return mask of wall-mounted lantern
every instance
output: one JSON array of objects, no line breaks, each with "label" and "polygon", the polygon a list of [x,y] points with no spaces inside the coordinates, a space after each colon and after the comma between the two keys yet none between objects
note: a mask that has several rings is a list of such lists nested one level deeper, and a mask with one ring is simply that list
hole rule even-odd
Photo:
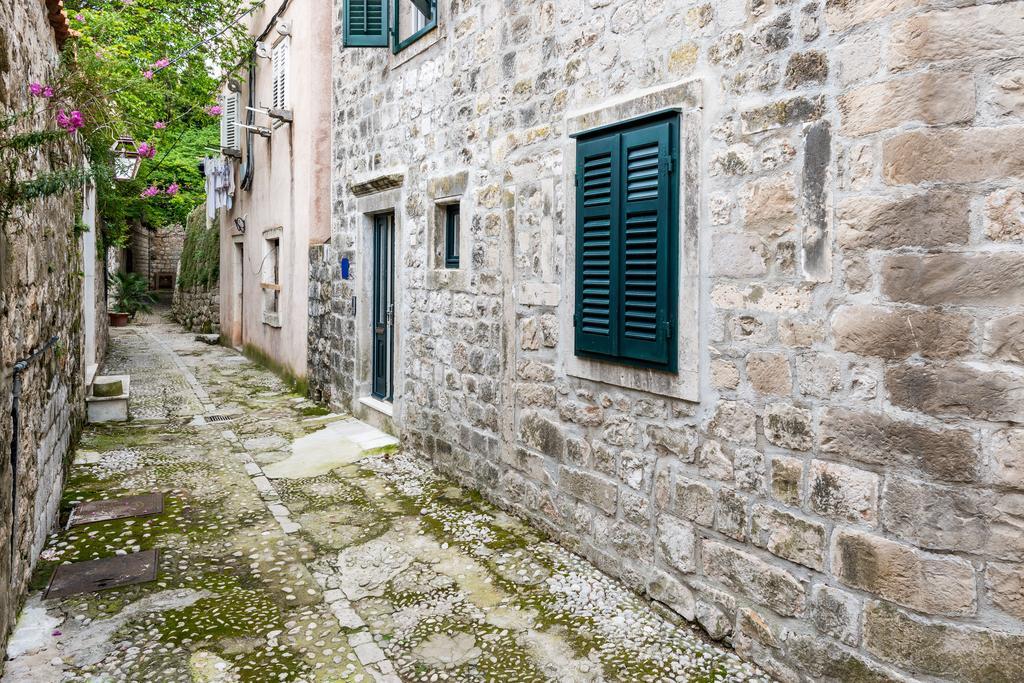
[{"label": "wall-mounted lantern", "polygon": [[132,137],[119,137],[111,148],[113,155],[113,167],[115,179],[119,181],[129,181],[135,178],[141,164],[141,156],[136,143]]}]

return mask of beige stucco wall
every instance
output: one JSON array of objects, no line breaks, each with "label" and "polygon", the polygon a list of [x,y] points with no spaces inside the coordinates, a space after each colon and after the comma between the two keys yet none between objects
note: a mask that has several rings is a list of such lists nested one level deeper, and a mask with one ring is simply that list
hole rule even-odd
[{"label": "beige stucco wall", "polygon": [[[255,346],[298,376],[306,375],[308,248],[311,241],[322,241],[330,234],[329,211],[330,160],[329,155],[331,15],[329,4],[290,2],[278,21],[291,24],[289,72],[289,104],[294,120],[277,128],[269,138],[251,135],[254,175],[251,190],[236,189],[233,209],[221,212],[221,328],[234,344]],[[279,308],[280,328],[264,322],[261,268],[264,257],[265,232],[279,229],[281,236],[279,260],[281,290]],[[255,108],[269,107],[271,95],[271,60],[256,58]],[[263,32],[283,3],[279,0],[254,13],[248,25],[254,38]],[[242,119],[248,98],[247,68],[243,66],[236,75],[241,85]],[[236,244],[243,244],[245,262],[240,279]],[[272,119],[257,112],[254,125],[271,127]],[[272,46],[282,37],[274,27],[264,40]],[[247,228],[243,235],[234,226],[235,217],[245,217]],[[235,160],[236,186],[241,184],[241,162]],[[242,134],[243,162],[247,141]]]}]

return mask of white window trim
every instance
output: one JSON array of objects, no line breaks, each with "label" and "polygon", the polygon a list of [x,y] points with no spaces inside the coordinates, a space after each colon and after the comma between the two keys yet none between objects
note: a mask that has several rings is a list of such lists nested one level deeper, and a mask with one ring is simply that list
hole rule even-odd
[{"label": "white window trim", "polygon": [[[282,255],[283,243],[282,236],[283,228],[273,228],[263,232],[263,259],[260,270],[260,294],[262,302],[262,319],[264,324],[278,328],[282,327],[281,318],[282,295],[283,291],[281,283],[284,279],[282,272]],[[266,284],[277,287],[277,302],[278,310],[274,312],[267,310],[265,295]],[[269,244],[270,240],[277,240],[277,252],[276,257],[278,275],[277,282],[272,282],[273,267],[270,258]]]}]

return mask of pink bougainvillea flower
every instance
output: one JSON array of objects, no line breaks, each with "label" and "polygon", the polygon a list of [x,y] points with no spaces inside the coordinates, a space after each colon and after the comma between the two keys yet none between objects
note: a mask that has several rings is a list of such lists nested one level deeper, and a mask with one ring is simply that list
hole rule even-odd
[{"label": "pink bougainvillea flower", "polygon": [[33,82],[29,84],[29,88],[31,95],[36,96],[40,96],[43,91],[43,86],[38,82]]},{"label": "pink bougainvillea flower", "polygon": [[82,114],[79,110],[74,110],[68,114],[62,109],[56,114],[56,121],[59,127],[60,127],[69,133],[73,134],[84,125],[84,118]]},{"label": "pink bougainvillea flower", "polygon": [[43,88],[42,92],[42,96],[46,98],[52,98],[54,95],[54,91],[52,87],[47,85]]},{"label": "pink bougainvillea flower", "polygon": [[85,18],[83,14],[79,13],[75,15],[75,19],[79,22],[84,22]]},{"label": "pink bougainvillea flower", "polygon": [[206,110],[209,115],[214,116],[219,116],[222,112],[222,108],[218,105],[213,105],[209,107]]},{"label": "pink bougainvillea flower", "polygon": [[181,188],[175,181],[168,186],[166,190],[166,194],[173,196],[177,194]]},{"label": "pink bougainvillea flower", "polygon": [[152,80],[154,77],[154,72],[151,70],[146,70],[143,74],[144,78],[148,80]]},{"label": "pink bougainvillea flower", "polygon": [[145,158],[152,158],[156,155],[156,150],[155,146],[147,142],[143,142],[138,146],[137,150],[140,157]]},{"label": "pink bougainvillea flower", "polygon": [[169,60],[165,58],[161,58],[153,64],[153,68],[157,70],[165,68],[171,64]]},{"label": "pink bougainvillea flower", "polygon": [[95,52],[95,57],[100,60],[104,60],[106,58],[106,54],[104,50],[100,49]]},{"label": "pink bougainvillea flower", "polygon": [[149,198],[155,196],[160,193],[159,188],[154,185],[151,185],[143,191],[140,195],[140,197],[145,198]]},{"label": "pink bougainvillea flower", "polygon": [[167,125],[165,122],[161,121],[156,121],[153,125],[154,129],[165,129]]}]

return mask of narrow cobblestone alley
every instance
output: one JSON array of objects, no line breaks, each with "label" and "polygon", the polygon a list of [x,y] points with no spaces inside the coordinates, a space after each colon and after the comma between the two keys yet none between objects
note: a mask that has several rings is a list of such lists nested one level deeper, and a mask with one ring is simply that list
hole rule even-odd
[{"label": "narrow cobblestone alley", "polygon": [[[15,636],[3,681],[435,681],[764,680],[756,670],[684,628],[665,621],[623,587],[527,527],[432,473],[423,462],[397,451],[393,439],[344,416],[331,415],[288,390],[278,378],[231,350],[206,344],[168,324],[157,321],[115,331],[106,371],[132,375],[132,423],[88,428],[76,456],[63,501],[62,524],[76,502],[163,491],[163,514],[82,525],[51,535]],[[154,582],[46,601],[41,596],[56,565],[152,549],[159,550],[159,572]]]}]

